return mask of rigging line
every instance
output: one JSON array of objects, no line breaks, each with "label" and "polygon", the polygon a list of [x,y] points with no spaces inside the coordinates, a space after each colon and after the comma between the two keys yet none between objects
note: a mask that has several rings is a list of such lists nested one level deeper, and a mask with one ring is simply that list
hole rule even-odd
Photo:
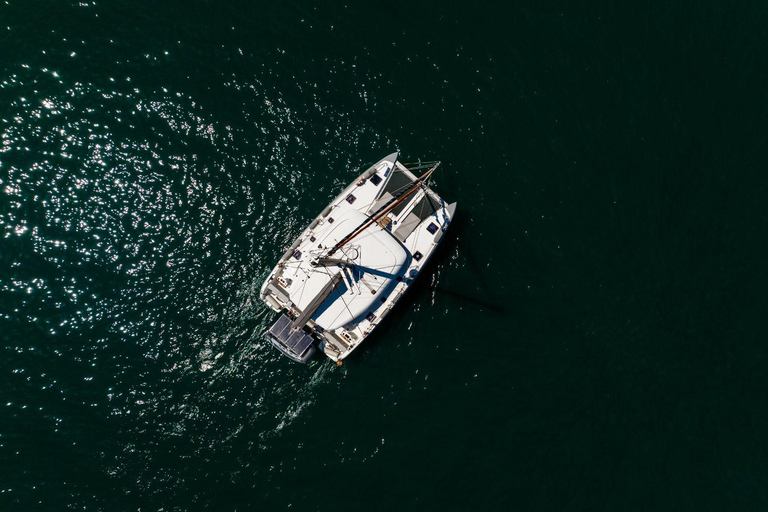
[{"label": "rigging line", "polygon": [[[430,205],[432,212],[436,214],[438,211],[433,204],[431,196],[430,197],[428,193],[425,193],[425,198],[426,202]],[[429,188],[429,183],[431,183],[432,176],[430,176],[427,188]],[[443,172],[442,168],[441,170],[441,174]]]},{"label": "rigging line", "polygon": [[[373,199],[368,205],[367,208],[374,206],[381,196],[388,192],[393,196],[394,200],[399,192],[410,186],[415,182],[411,181],[391,191],[387,191],[385,187],[389,184],[389,180],[384,188]],[[397,162],[392,170],[392,177],[390,177],[390,182],[395,172],[404,173],[396,168]],[[372,216],[366,214],[369,218]]]},{"label": "rigging line", "polygon": [[[418,179],[415,181],[410,181],[407,183],[391,191],[390,192],[390,193],[393,197],[389,200],[391,201],[397,199],[399,194],[406,189],[414,184]],[[375,204],[376,199],[379,199],[377,198],[379,197],[375,198],[373,204]],[[383,191],[382,194],[386,192],[387,191]],[[401,171],[397,171],[401,173],[403,172]]]},{"label": "rigging line", "polygon": [[359,269],[378,270],[387,270],[392,268],[392,265],[387,265],[383,267],[375,267],[367,265],[363,265],[354,263],[351,263],[348,265],[358,267]]},{"label": "rigging line", "polygon": [[[426,168],[434,164],[434,169],[436,169],[440,166],[441,162],[439,161],[435,161],[433,162],[427,162],[418,168],[414,169],[407,169],[410,170],[417,170],[422,168]],[[424,186],[425,189],[429,189],[433,175],[430,173]],[[401,189],[406,187],[411,184],[415,183],[415,181],[403,186]],[[425,191],[425,196],[429,196],[426,190]],[[417,178],[416,182],[417,181],[423,178]],[[441,171],[442,173],[442,168]],[[431,206],[431,201],[430,204]],[[434,206],[433,209],[434,211]]]},{"label": "rigging line", "polygon": [[326,257],[332,256],[337,250],[360,234],[368,227],[375,222],[382,218],[396,207],[422,186],[427,178],[432,174],[439,164],[437,164],[421,176],[415,181],[411,183],[411,189],[398,197],[392,199],[372,216],[361,224],[331,248]]},{"label": "rigging line", "polygon": [[[422,203],[420,212],[419,213],[419,219],[422,221],[417,225],[416,229],[418,229],[417,233],[411,248],[412,255],[418,244],[418,240],[422,230],[418,228],[423,224],[422,215],[424,207],[424,203]],[[423,201],[431,204],[428,195],[425,190],[424,198],[423,196]],[[431,180],[431,175],[430,178]]]},{"label": "rigging line", "polygon": [[359,278],[359,282],[362,282],[368,289],[371,293],[371,294],[375,294],[377,292],[376,291],[372,286],[364,277],[362,272],[360,272]]},{"label": "rigging line", "polygon": [[[408,171],[412,171],[427,168],[432,165],[436,163],[435,167],[440,164],[440,161],[435,161],[431,162],[425,162],[421,165],[417,167],[411,168],[405,166],[409,164],[402,164]],[[415,180],[409,182],[395,189],[390,192],[395,199],[398,193],[403,190],[414,184],[419,178]],[[379,199],[381,195],[377,195],[368,205],[369,207],[375,204],[377,199]],[[396,162],[395,167],[393,167],[392,174],[396,172],[403,174],[403,171],[397,169],[396,166],[399,162]],[[381,196],[387,191],[382,189]]]},{"label": "rigging line", "polygon": [[[315,273],[324,273],[320,270],[318,270],[318,267],[313,267],[310,271],[310,272]],[[323,268],[325,268],[324,266]]]},{"label": "rigging line", "polygon": [[[407,188],[412,185],[421,178],[416,178],[416,180],[409,182],[391,191],[392,195],[395,196],[399,192]],[[423,168],[427,168],[431,165],[441,163],[438,161],[426,163],[422,166],[416,169],[410,169],[406,167],[408,171],[418,170]],[[395,167],[393,170],[393,176],[395,172],[403,173],[403,171],[399,170]]]},{"label": "rigging line", "polygon": [[[424,221],[422,216],[425,204],[426,203],[430,204],[430,206],[434,213],[437,213],[433,205],[432,207],[431,199],[428,192],[429,186],[431,182],[432,175],[430,175],[427,182],[425,191],[422,199],[422,203],[420,211],[418,216],[420,221],[416,228],[417,230]],[[418,240],[422,230],[419,229],[416,234],[416,236],[411,247],[411,253],[413,253],[416,248],[418,244]]]},{"label": "rigging line", "polygon": [[[305,276],[305,279],[302,287],[301,288],[301,292],[298,301],[300,303],[307,286],[307,281],[308,281],[310,277],[306,272],[307,271],[303,271]],[[298,304],[294,304],[298,310],[299,308]]]},{"label": "rigging line", "polygon": [[[349,308],[344,298],[342,293],[339,293],[339,298],[352,319],[353,321],[354,319],[354,315]],[[323,268],[328,276],[332,279],[334,277],[328,272],[327,268]],[[335,292],[339,291],[337,287],[334,291]]]},{"label": "rigging line", "polygon": [[[427,168],[433,165],[439,161],[429,161],[427,162],[420,162],[400,163],[410,171],[419,170],[423,168]],[[407,167],[412,164],[415,167]]]}]

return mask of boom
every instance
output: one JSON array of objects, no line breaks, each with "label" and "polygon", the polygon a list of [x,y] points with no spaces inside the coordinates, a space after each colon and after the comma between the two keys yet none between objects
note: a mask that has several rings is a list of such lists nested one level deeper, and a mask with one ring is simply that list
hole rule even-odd
[{"label": "boom", "polygon": [[349,242],[361,233],[368,227],[379,220],[408,198],[417,190],[418,190],[437,168],[441,164],[439,162],[413,182],[409,189],[397,197],[393,198],[376,212],[367,220],[362,223],[349,234],[333,246],[326,255],[326,258],[332,256],[336,251]]}]

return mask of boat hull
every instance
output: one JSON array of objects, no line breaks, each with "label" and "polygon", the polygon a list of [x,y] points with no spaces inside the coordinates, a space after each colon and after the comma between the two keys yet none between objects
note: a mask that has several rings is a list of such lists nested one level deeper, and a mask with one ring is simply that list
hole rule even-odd
[{"label": "boat hull", "polygon": [[[267,335],[270,342],[283,354],[295,361],[306,362],[313,356],[306,346],[308,338],[316,341],[320,350],[333,361],[340,361],[349,356],[376,328],[420,274],[442,240],[455,214],[456,203],[448,204],[404,166],[397,162],[397,152],[374,164],[347,187],[309,225],[283,255],[262,285],[261,297],[273,310],[283,313]],[[345,243],[345,237],[361,218],[376,221],[365,223],[354,240]],[[410,186],[413,192],[394,209],[386,206],[397,199],[399,191]],[[344,245],[331,257],[327,256],[339,242]],[[290,332],[285,330],[287,322],[291,323]]]}]

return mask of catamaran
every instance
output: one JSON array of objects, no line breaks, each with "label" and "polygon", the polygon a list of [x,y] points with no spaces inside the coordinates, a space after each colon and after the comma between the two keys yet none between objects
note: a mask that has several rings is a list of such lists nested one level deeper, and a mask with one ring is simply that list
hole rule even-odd
[{"label": "catamaran", "polygon": [[308,226],[282,256],[261,287],[260,296],[267,305],[280,314],[266,334],[267,339],[283,354],[297,362],[308,362],[317,348],[338,364],[365,340],[389,312],[418,276],[444,236],[454,215],[457,203],[447,204],[430,187],[430,178],[441,162],[433,162],[404,165],[398,161],[398,153],[393,153],[370,167],[340,193]]}]

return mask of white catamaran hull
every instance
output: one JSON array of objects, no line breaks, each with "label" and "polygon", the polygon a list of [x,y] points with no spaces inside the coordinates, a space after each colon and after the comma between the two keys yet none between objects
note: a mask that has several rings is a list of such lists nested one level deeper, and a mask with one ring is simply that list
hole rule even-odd
[{"label": "white catamaran hull", "polygon": [[335,198],[285,252],[262,286],[261,297],[274,311],[282,313],[266,336],[282,353],[296,361],[307,362],[315,352],[315,343],[332,360],[341,361],[363,342],[388,313],[420,273],[444,236],[455,212],[456,202],[448,205],[428,186],[427,179],[434,168],[419,178],[397,161],[398,153],[393,153],[372,166]]}]

